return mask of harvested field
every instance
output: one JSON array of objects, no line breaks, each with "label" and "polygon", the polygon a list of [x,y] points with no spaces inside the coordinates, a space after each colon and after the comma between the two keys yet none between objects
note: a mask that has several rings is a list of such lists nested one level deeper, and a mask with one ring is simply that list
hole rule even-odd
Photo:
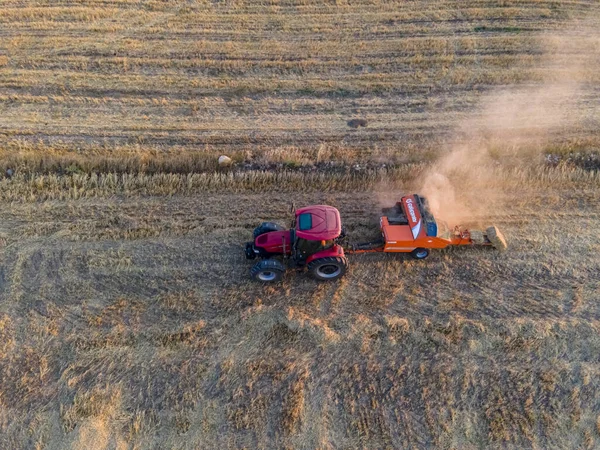
[{"label": "harvested field", "polygon": [[[459,2],[455,1],[359,2],[279,1],[259,5],[255,2],[149,1],[140,4],[126,0],[46,1],[29,2],[6,0],[0,12],[2,39],[0,46],[0,159],[6,167],[20,165],[23,170],[171,171],[184,172],[215,169],[218,154],[228,154],[236,160],[255,163],[278,162],[297,166],[331,160],[421,162],[435,158],[454,135],[455,127],[474,112],[487,92],[509,86],[525,88],[543,82],[553,68],[574,64],[587,55],[579,50],[568,51],[548,37],[598,13],[597,1],[560,2],[533,0]],[[599,71],[589,67],[579,77],[590,87],[578,95],[577,111],[587,119],[552,130],[552,149],[560,153],[597,148],[598,116],[596,106]],[[521,133],[533,137],[550,131],[530,123]],[[574,26],[574,35],[588,37],[594,26]],[[353,129],[346,125],[352,119],[367,119],[370,126]],[[545,56],[550,50],[556,57],[550,62]]]},{"label": "harvested field", "polygon": [[529,188],[527,202],[517,203],[511,213],[489,217],[510,236],[510,251],[502,253],[487,249],[460,249],[435,253],[426,261],[413,261],[401,255],[359,255],[351,257],[349,274],[336,284],[318,283],[300,274],[287,274],[282,285],[265,287],[250,281],[242,246],[259,220],[286,220],[287,201],[293,199],[304,204],[325,202],[338,206],[351,235],[359,235],[377,220],[372,192],[252,193],[217,193],[198,196],[148,197],[129,196],[13,204],[3,216],[2,286],[0,290],[2,426],[2,448],[79,446],[94,443],[94,448],[113,448],[118,444],[157,448],[365,448],[440,447],[472,448],[484,446],[539,447],[599,446],[597,423],[600,398],[597,357],[600,313],[597,306],[598,278],[598,182],[579,184],[569,182],[552,190]]},{"label": "harvested field", "polygon": [[[600,306],[600,215],[599,136],[597,2],[529,0],[354,2],[291,1],[247,2],[91,0],[4,1],[0,10],[0,166],[15,173],[0,179],[0,449],[94,449],[357,448],[600,448]],[[330,204],[338,208],[350,236],[358,241],[376,236],[379,209],[413,190],[426,193],[442,218],[465,220],[480,230],[495,223],[508,241],[508,249],[458,248],[434,252],[423,262],[400,255],[351,255],[347,276],[335,283],[319,283],[302,274],[287,273],[281,284],[266,286],[252,282],[242,248],[260,221],[289,222],[289,205]],[[223,153],[232,157],[233,167],[217,168],[217,157]]]}]

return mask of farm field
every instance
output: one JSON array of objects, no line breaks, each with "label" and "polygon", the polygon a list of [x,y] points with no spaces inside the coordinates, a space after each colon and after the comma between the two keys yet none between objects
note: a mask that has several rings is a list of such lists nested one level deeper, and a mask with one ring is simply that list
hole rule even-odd
[{"label": "farm field", "polygon": [[[574,25],[577,20],[592,18],[599,10],[595,1],[474,1],[466,3],[454,1],[368,2],[253,2],[147,1],[143,5],[127,0],[105,1],[45,1],[27,2],[6,0],[0,13],[2,40],[0,47],[0,131],[3,161],[34,170],[167,171],[183,172],[215,169],[215,156],[225,153],[237,160],[261,164],[276,162],[299,165],[309,162],[345,159],[402,163],[435,159],[463,120],[479,108],[482,94],[507,86],[526,87],[547,81],[549,73],[555,78],[590,55],[564,45],[575,38],[555,39],[566,26],[580,39],[596,34],[597,27]],[[522,125],[527,136],[550,135],[557,150],[580,150],[596,144],[598,70],[587,66],[578,77],[588,88],[579,94],[577,112],[587,119],[540,131],[534,122]],[[350,130],[345,121],[355,117],[368,119],[369,127]]]},{"label": "farm field", "polygon": [[[2,449],[392,448],[596,448],[600,446],[600,256],[599,87],[600,7],[595,1],[271,1],[5,1],[0,8],[0,165],[15,175],[0,178],[0,443]],[[304,274],[288,272],[281,284],[263,286],[251,280],[242,247],[260,221],[290,222],[289,206],[325,203],[337,207],[353,241],[376,236],[379,210],[409,192],[423,192],[435,200],[440,218],[476,226],[499,225],[510,243],[507,252],[465,247],[435,252],[424,262],[401,255],[351,255],[349,273],[337,283],[318,283]],[[233,167],[218,168],[220,154],[232,156]],[[347,120],[367,119],[368,127],[351,129]]]},{"label": "farm field", "polygon": [[351,257],[349,274],[338,283],[320,284],[302,274],[288,273],[282,285],[265,287],[247,279],[250,264],[243,259],[242,246],[258,219],[285,219],[291,197],[304,204],[328,202],[339,208],[350,234],[361,234],[375,216],[370,192],[210,194],[192,197],[101,199],[12,205],[1,226],[7,243],[2,260],[2,447],[109,448],[132,445],[142,448],[395,448],[435,446],[461,448],[502,445],[539,448],[594,447],[600,442],[597,410],[600,399],[598,380],[599,323],[598,188],[598,177],[591,186],[528,189],[528,200],[516,203],[511,214],[490,216],[511,239],[508,253],[472,249],[438,252],[425,261],[413,261],[401,255],[358,255]]}]

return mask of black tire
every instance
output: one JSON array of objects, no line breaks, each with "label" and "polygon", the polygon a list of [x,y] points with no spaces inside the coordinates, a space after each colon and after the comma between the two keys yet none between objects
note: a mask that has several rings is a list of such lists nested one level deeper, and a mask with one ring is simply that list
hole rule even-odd
[{"label": "black tire", "polygon": [[344,257],[324,257],[311,261],[308,265],[308,269],[312,276],[314,278],[320,281],[330,281],[338,279],[346,273],[348,266],[348,260]]},{"label": "black tire", "polygon": [[266,283],[273,283],[281,281],[286,269],[285,265],[278,260],[272,259],[267,259],[259,262],[254,265],[251,270],[251,276],[254,280]]},{"label": "black tire", "polygon": [[247,259],[251,260],[256,259],[257,254],[256,253],[254,250],[254,243],[252,242],[247,242],[245,248],[245,253],[246,259]]},{"label": "black tire", "polygon": [[263,234],[274,231],[281,231],[285,230],[285,228],[278,224],[273,222],[265,222],[260,225],[254,229],[253,234],[254,239]]},{"label": "black tire", "polygon": [[410,252],[410,254],[414,259],[421,260],[426,259],[429,255],[430,251],[426,248],[417,248]]}]

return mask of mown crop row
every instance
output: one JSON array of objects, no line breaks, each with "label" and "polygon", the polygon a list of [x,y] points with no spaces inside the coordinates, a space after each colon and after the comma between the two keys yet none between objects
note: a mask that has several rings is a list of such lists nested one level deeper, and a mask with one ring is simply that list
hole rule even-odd
[{"label": "mown crop row", "polygon": [[[397,167],[374,169],[363,169],[339,171],[279,171],[259,170],[180,174],[161,173],[152,175],[106,173],[102,174],[38,175],[17,175],[0,181],[0,201],[38,201],[104,197],[116,195],[133,196],[156,195],[160,196],[181,194],[188,195],[219,192],[236,193],[269,191],[292,192],[306,192],[354,191],[380,188],[397,189],[418,178],[427,166],[420,164],[409,164]],[[537,167],[493,170],[486,181],[488,187],[516,188],[520,186],[542,186],[555,187],[580,184],[590,187],[600,183],[600,172],[563,165],[558,167]]]}]

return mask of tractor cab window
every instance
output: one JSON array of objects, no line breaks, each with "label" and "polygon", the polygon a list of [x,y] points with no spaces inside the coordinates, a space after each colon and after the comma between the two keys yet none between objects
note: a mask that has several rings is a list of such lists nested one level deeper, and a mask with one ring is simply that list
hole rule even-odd
[{"label": "tractor cab window", "polygon": [[299,215],[298,220],[298,227],[300,231],[306,231],[311,229],[312,227],[312,215],[309,213],[304,213]]}]

